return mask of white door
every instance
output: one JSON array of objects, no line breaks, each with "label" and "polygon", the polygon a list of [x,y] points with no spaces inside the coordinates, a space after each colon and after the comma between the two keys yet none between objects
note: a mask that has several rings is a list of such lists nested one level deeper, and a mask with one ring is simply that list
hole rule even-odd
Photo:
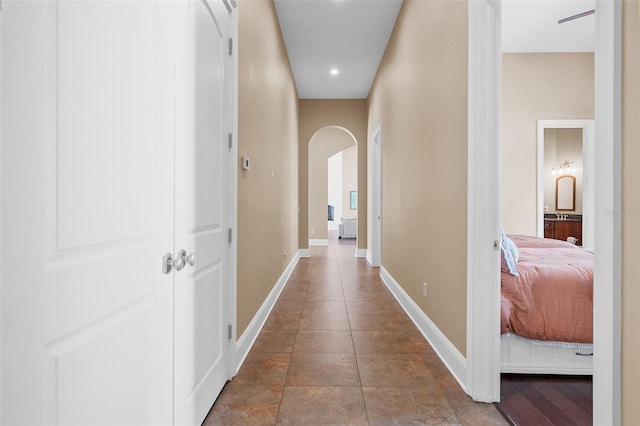
[{"label": "white door", "polygon": [[188,265],[175,276],[175,424],[200,424],[227,380],[227,356],[229,341],[227,335],[228,266],[230,249],[229,238],[229,170],[230,154],[227,137],[230,127],[228,82],[229,50],[228,43],[230,14],[221,1],[191,0],[178,3],[178,49],[176,75],[176,170],[175,248],[197,255],[195,266]]},{"label": "white door", "polygon": [[173,97],[172,5],[162,1],[6,1],[2,1],[2,113],[1,117],[2,247],[2,372],[2,424],[136,424],[170,424],[172,420],[173,276],[161,274],[160,256],[173,248]]}]

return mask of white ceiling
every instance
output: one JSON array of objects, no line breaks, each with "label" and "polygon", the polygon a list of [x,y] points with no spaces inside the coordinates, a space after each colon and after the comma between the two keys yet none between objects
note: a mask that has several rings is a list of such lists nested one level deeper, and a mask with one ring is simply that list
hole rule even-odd
[{"label": "white ceiling", "polygon": [[[300,98],[323,99],[349,98],[358,99],[366,98],[393,28],[402,0],[274,0],[279,21]],[[336,76],[332,76],[329,71],[334,67],[341,72]]]},{"label": "white ceiling", "polygon": [[502,0],[502,52],[593,52],[595,47],[595,16],[591,15],[561,24],[557,23],[560,19],[590,10],[595,9],[595,0]]},{"label": "white ceiling", "polygon": [[[402,0],[274,0],[277,13],[297,88],[299,97],[303,99],[366,99],[374,77],[394,26]],[[595,0],[503,0],[502,18],[503,22],[502,37],[504,52],[579,52],[594,51],[595,41],[595,19],[593,15],[562,24],[556,24],[559,19],[595,8]],[[331,68],[336,68],[341,72],[335,76],[330,74]]]}]

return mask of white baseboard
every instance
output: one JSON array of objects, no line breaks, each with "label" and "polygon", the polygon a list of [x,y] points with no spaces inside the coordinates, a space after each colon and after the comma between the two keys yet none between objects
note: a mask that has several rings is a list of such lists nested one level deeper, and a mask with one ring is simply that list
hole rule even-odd
[{"label": "white baseboard", "polygon": [[355,256],[358,258],[366,258],[367,256],[367,250],[365,249],[356,249],[356,251]]},{"label": "white baseboard", "polygon": [[383,266],[380,266],[380,275],[383,281],[418,328],[430,344],[462,388],[466,391],[466,385],[465,380],[467,376],[466,360],[458,350],[438,328],[389,273]]},{"label": "white baseboard", "polygon": [[370,251],[366,250],[366,256],[365,256],[368,263],[372,266],[373,266],[372,255],[372,253]]},{"label": "white baseboard", "polygon": [[305,250],[298,250],[298,251],[283,272],[240,338],[236,341],[236,356],[237,364],[235,372],[238,372],[255,341],[258,336],[286,283],[299,260]]},{"label": "white baseboard", "polygon": [[328,246],[328,239],[310,239],[309,242],[309,246]]},{"label": "white baseboard", "polygon": [[301,258],[308,258],[311,256],[310,251],[309,249],[301,249],[298,251],[300,259]]}]

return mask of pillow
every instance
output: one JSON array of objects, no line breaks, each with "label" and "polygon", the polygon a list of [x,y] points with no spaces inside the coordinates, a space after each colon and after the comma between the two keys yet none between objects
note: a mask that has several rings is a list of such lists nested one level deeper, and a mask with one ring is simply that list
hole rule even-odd
[{"label": "pillow", "polygon": [[505,235],[501,227],[500,237],[501,237],[500,243],[502,255],[501,267],[501,271],[507,273],[507,272],[514,276],[519,276],[517,269],[517,265],[519,257],[519,252],[517,247],[513,241]]}]

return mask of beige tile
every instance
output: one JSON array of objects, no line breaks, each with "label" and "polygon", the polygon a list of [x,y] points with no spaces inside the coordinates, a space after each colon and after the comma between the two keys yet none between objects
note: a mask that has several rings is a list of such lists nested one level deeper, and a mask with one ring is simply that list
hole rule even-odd
[{"label": "beige tile", "polygon": [[345,301],[349,315],[354,313],[359,314],[367,313],[384,314],[392,313],[401,314],[405,312],[395,300],[370,302],[357,300],[348,300]]},{"label": "beige tile", "polygon": [[305,301],[303,305],[302,312],[303,313],[319,312],[328,313],[345,314],[347,313],[347,309],[344,301]]},{"label": "beige tile", "polygon": [[303,300],[278,300],[275,305],[272,311],[274,313],[301,313],[302,311]]},{"label": "beige tile", "polygon": [[277,425],[367,425],[367,417],[361,387],[295,386],[286,386],[284,392],[277,421]]},{"label": "beige tile", "polygon": [[290,279],[285,286],[283,292],[288,291],[306,291],[308,287],[308,280],[302,281],[294,281]]},{"label": "beige tile", "polygon": [[213,408],[204,421],[202,426],[227,425],[271,425],[275,424],[283,391],[283,386],[270,386],[240,385],[229,383],[218,398]]},{"label": "beige tile", "polygon": [[252,349],[253,352],[264,352],[281,353],[292,352],[297,332],[296,330],[275,330],[263,329],[256,340]]},{"label": "beige tile", "polygon": [[311,385],[338,386],[360,386],[360,380],[358,372],[358,367],[354,353],[309,353],[299,352],[293,354],[291,360],[285,384],[298,386]]},{"label": "beige tile", "polygon": [[375,313],[373,314],[367,313],[365,314],[349,314],[349,319],[352,330],[357,331],[415,331],[416,327],[406,314],[402,313],[391,313],[384,315]]},{"label": "beige tile", "polygon": [[252,385],[284,385],[291,357],[291,353],[255,353],[252,351],[247,358],[236,376],[232,381],[233,384]]},{"label": "beige tile", "polygon": [[347,314],[339,313],[308,312],[302,314],[299,323],[299,330],[341,330],[346,331],[350,330],[350,324]]},{"label": "beige tile", "polygon": [[319,330],[314,331],[299,331],[296,340],[294,347],[294,352],[321,353],[350,353],[354,352],[351,332],[347,331]]},{"label": "beige tile", "polygon": [[285,288],[281,293],[278,300],[281,301],[302,301],[304,300],[306,295],[306,291],[304,290],[297,290],[289,289],[285,287]]},{"label": "beige tile", "polygon": [[264,325],[263,330],[297,330],[301,314],[297,313],[271,313]]},{"label": "beige tile", "polygon": [[352,331],[353,340],[356,353],[423,353],[431,348],[422,335],[417,332],[383,331]]},{"label": "beige tile", "polygon": [[389,386],[393,387],[404,386],[431,386],[435,389],[440,389],[430,373],[426,363],[426,356],[422,354],[409,353],[407,354],[359,354],[357,356],[358,365],[362,386],[373,386],[380,387]]},{"label": "beige tile", "polygon": [[368,420],[370,425],[379,425],[384,426],[392,424],[399,425],[416,424],[429,425],[462,424],[443,396],[433,387],[364,387],[363,390],[367,411]]},{"label": "beige tile", "polygon": [[369,292],[353,291],[346,289],[344,292],[344,299],[347,301],[357,301],[369,303],[397,303],[393,295],[389,292],[382,291],[374,292]]},{"label": "beige tile", "polygon": [[340,288],[332,288],[311,290],[307,290],[306,294],[305,301],[330,301],[332,300],[341,301],[345,300],[341,286]]},{"label": "beige tile", "polygon": [[373,281],[369,280],[363,281],[346,281],[343,277],[342,282],[342,286],[345,292],[349,291],[356,292],[389,292],[388,288],[380,281]]}]

